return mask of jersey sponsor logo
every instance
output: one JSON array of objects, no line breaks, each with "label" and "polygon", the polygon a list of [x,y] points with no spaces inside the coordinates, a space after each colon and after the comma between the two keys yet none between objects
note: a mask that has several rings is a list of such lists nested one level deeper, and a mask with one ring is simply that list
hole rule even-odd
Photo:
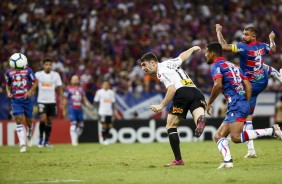
[{"label": "jersey sponsor logo", "polygon": [[190,79],[184,79],[180,81],[183,85],[183,86],[187,86],[192,87],[193,86],[194,87],[195,86],[192,80]]},{"label": "jersey sponsor logo", "polygon": [[112,100],[110,99],[104,99],[103,102],[106,103],[112,103]]},{"label": "jersey sponsor logo", "polygon": [[16,79],[16,81],[14,81],[13,80],[12,85],[18,87],[22,86],[26,86],[27,85],[27,81],[24,79],[22,79],[18,76]]},{"label": "jersey sponsor logo", "polygon": [[248,51],[248,55],[251,56],[260,56],[265,54],[264,48],[258,50],[254,50],[256,51],[250,50]]},{"label": "jersey sponsor logo", "polygon": [[179,114],[183,113],[183,109],[181,108],[173,107],[172,112],[173,113],[179,113]]},{"label": "jersey sponsor logo", "polygon": [[52,83],[41,83],[41,86],[44,87],[52,87]]}]

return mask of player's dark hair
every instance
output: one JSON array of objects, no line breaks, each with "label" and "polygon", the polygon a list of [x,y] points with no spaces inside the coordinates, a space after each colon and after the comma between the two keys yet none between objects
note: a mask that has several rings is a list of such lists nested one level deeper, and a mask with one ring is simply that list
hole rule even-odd
[{"label": "player's dark hair", "polygon": [[43,59],[43,64],[45,64],[47,62],[51,62],[52,64],[53,60],[53,59],[48,57]]},{"label": "player's dark hair", "polygon": [[208,43],[207,47],[210,52],[214,52],[217,56],[222,56],[222,47],[220,43],[216,42],[213,42],[209,44]]},{"label": "player's dark hair", "polygon": [[252,32],[254,35],[255,36],[259,35],[258,34],[258,30],[256,28],[252,27],[246,27],[244,30]]},{"label": "player's dark hair", "polygon": [[157,58],[153,53],[149,52],[145,54],[141,57],[140,61],[141,63],[147,61],[153,60],[157,62],[158,62],[158,59]]}]

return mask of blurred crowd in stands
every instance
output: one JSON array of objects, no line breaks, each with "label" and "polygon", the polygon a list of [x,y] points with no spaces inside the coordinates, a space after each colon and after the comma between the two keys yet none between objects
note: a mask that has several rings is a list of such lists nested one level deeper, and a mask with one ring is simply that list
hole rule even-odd
[{"label": "blurred crowd in stands", "polygon": [[[177,56],[183,51],[196,44],[203,48],[201,52],[197,52],[190,58],[190,62],[186,62],[184,68],[199,88],[204,92],[210,93],[212,85],[211,77],[204,57],[205,45],[210,42],[217,41],[215,29],[215,24],[220,23],[223,27],[223,33],[228,43],[240,41],[243,28],[248,25],[254,25],[259,31],[258,41],[269,43],[268,35],[273,30],[276,35],[277,52],[265,58],[265,62],[277,69],[281,69],[282,55],[282,23],[282,0],[207,0],[119,0],[2,0],[0,6],[0,54],[1,90],[4,90],[3,72],[8,68],[8,57],[15,52],[23,52],[27,57],[31,68],[35,71],[42,70],[42,59],[48,56],[54,59],[54,70],[60,72],[65,85],[69,84],[70,77],[75,74],[80,75],[81,83],[88,94],[89,100],[93,101],[93,96],[103,80],[109,80],[114,90],[120,94],[134,93],[138,95],[144,92],[158,91],[164,92],[164,87],[154,77],[146,76],[138,65],[138,60],[145,52],[152,51],[161,61]],[[281,86],[273,82],[268,89],[273,90],[282,90]],[[225,56],[230,60],[238,62],[238,56],[231,54]]]}]

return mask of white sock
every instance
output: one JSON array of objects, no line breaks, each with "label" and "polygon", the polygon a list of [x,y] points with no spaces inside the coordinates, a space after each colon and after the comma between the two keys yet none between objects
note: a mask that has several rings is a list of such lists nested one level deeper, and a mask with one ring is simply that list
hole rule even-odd
[{"label": "white sock", "polygon": [[[280,73],[274,68],[270,66],[269,67],[269,72],[268,70],[269,75],[276,79],[277,80],[281,83],[282,83],[282,77],[281,73]],[[281,72],[281,69],[280,70]]]},{"label": "white sock", "polygon": [[[245,125],[244,126],[244,130],[243,128],[244,131],[249,130],[253,130],[253,128],[252,121],[246,121]],[[249,150],[254,150],[254,145],[253,140],[248,140],[250,141],[246,141],[248,149]]]},{"label": "white sock", "polygon": [[72,145],[77,145],[77,138],[78,138],[76,130],[76,125],[74,124],[73,123],[70,127],[70,133]]},{"label": "white sock", "polygon": [[247,130],[241,133],[241,138],[242,142],[245,142],[249,140],[257,139],[258,137],[271,136],[273,135],[273,128],[267,128],[263,129],[259,129],[251,130]]},{"label": "white sock", "polygon": [[21,146],[26,145],[26,131],[24,126],[22,125],[17,125],[16,130],[18,137],[20,145]]},{"label": "white sock", "polygon": [[76,130],[78,137],[82,134],[83,130],[83,127],[81,127],[77,126]]},{"label": "white sock", "polygon": [[217,143],[218,149],[221,153],[224,159],[224,161],[230,161],[231,157],[230,147],[228,142],[226,138],[221,138]]}]

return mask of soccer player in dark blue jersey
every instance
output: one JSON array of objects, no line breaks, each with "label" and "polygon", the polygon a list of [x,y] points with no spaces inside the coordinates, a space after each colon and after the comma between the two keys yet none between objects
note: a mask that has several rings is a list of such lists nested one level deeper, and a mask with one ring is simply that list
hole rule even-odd
[{"label": "soccer player in dark blue jersey", "polygon": [[5,74],[7,95],[11,100],[12,112],[17,124],[16,130],[21,148],[20,147],[20,152],[26,152],[26,132],[24,127],[22,124],[25,118],[28,128],[28,135],[27,133],[28,142],[30,142],[32,131],[32,117],[33,105],[32,101],[31,96],[34,92],[37,86],[37,81],[34,72],[28,66],[23,69],[12,69],[7,70]]},{"label": "soccer player in dark blue jersey", "polygon": [[[244,41],[236,44],[229,44],[225,41],[221,32],[222,30],[222,26],[216,23],[216,29],[218,40],[222,47],[226,51],[231,51],[234,53],[238,53],[240,57],[240,67],[243,71],[245,76],[247,77],[250,82],[252,86],[252,92],[250,102],[250,112],[245,124],[244,129],[247,130],[252,130],[253,128],[252,121],[258,95],[267,87],[268,81],[268,75],[270,75],[282,82],[282,77],[278,71],[274,68],[264,64],[264,57],[266,54],[270,54],[276,51],[276,45],[274,41],[275,37],[274,31],[269,34],[270,44],[271,45],[257,41],[257,37],[258,31],[253,27],[248,27],[244,29],[242,39]],[[248,148],[248,152],[245,158],[253,158],[257,157],[254,147],[253,141],[247,142]]]},{"label": "soccer player in dark blue jersey", "polygon": [[242,131],[243,129],[244,123],[249,114],[250,108],[249,100],[250,100],[252,91],[250,82],[239,67],[232,63],[226,60],[222,55],[222,46],[218,43],[212,43],[207,46],[206,53],[205,55],[207,62],[210,66],[211,73],[214,81],[214,85],[207,106],[207,111],[209,115],[213,103],[217,96],[222,92],[228,104],[226,116],[218,130],[214,138],[219,150],[224,158],[224,162],[217,169],[226,168],[233,168],[233,161],[231,155],[228,140],[225,138],[230,134],[231,138],[234,143],[240,143],[255,139],[259,137],[268,136],[273,136],[281,140],[282,140],[282,133],[278,125],[276,124],[271,128],[260,129],[252,130],[248,130]]}]

